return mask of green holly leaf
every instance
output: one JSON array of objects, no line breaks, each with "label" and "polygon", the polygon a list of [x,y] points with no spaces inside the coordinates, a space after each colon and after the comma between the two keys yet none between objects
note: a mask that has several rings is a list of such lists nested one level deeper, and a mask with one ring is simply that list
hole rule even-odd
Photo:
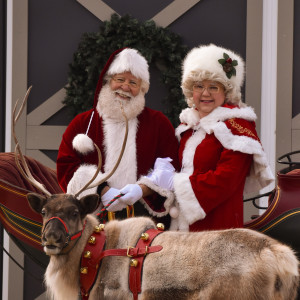
[{"label": "green holly leaf", "polygon": [[237,60],[233,60],[232,62],[232,66],[237,66],[238,65],[238,61]]},{"label": "green holly leaf", "polygon": [[218,62],[222,65],[224,65],[226,61],[225,59],[219,59]]},{"label": "green holly leaf", "polygon": [[226,53],[223,53],[223,56],[226,61],[229,57],[230,56]]},{"label": "green holly leaf", "polygon": [[226,73],[227,78],[230,79],[232,77],[232,73],[231,72],[227,72],[229,73]]}]

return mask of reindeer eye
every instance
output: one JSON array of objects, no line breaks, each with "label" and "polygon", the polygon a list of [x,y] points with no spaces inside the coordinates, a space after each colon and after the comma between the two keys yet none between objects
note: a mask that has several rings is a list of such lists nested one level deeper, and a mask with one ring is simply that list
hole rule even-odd
[{"label": "reindeer eye", "polygon": [[77,211],[73,211],[72,215],[73,217],[77,217],[79,215],[79,211],[75,210]]},{"label": "reindeer eye", "polygon": [[42,209],[41,214],[43,216],[45,216],[46,212],[45,209]]}]

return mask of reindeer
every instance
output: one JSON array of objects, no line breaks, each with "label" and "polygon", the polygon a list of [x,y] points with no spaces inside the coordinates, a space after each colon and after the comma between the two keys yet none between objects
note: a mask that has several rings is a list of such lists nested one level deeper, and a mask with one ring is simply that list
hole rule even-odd
[{"label": "reindeer", "polygon": [[[94,212],[99,203],[98,195],[92,194],[79,198],[82,188],[76,195],[64,194],[51,195],[43,186],[34,182],[45,195],[30,193],[27,197],[30,207],[36,212],[42,215],[43,220],[42,235],[42,243],[45,253],[51,257],[45,275],[45,281],[48,293],[55,299],[60,300],[77,299],[80,290],[83,299],[145,300],[156,299],[203,299],[223,299],[263,300],[296,299],[299,280],[298,261],[291,248],[261,233],[247,229],[234,229],[214,231],[195,232],[191,233],[159,230],[151,219],[146,217],[132,218],[121,221],[113,220],[104,225],[100,224]],[[32,175],[28,173],[28,167],[16,140],[16,162],[28,180],[35,181]],[[18,154],[21,158],[22,168],[18,160]],[[90,187],[92,179],[84,188]]]},{"label": "reindeer", "polygon": [[[27,198],[32,209],[43,216],[42,241],[45,253],[51,256],[45,275],[45,280],[48,291],[56,299],[76,299],[80,288],[80,277],[86,276],[91,266],[88,264],[79,266],[86,252],[85,248],[91,237],[95,237],[97,242],[101,243],[101,234],[104,234],[106,247],[98,253],[92,252],[91,256],[115,250],[119,256],[104,256],[99,263],[98,275],[91,289],[83,291],[82,296],[91,299],[112,299],[116,300],[135,299],[204,299],[217,299],[270,300],[283,299],[290,300],[296,298],[298,283],[298,261],[292,250],[288,247],[261,233],[247,229],[236,229],[191,233],[166,231],[156,236],[149,247],[158,247],[152,254],[143,245],[145,233],[150,229],[155,230],[155,224],[150,218],[142,217],[128,219],[121,221],[116,220],[108,222],[99,234],[99,221],[92,213],[98,204],[98,195],[88,195],[79,200],[71,195],[54,195],[48,198],[37,194],[28,194]],[[138,267],[139,262],[142,266],[142,284],[134,295],[130,289],[130,269]],[[81,234],[80,238],[75,239],[69,238]],[[139,247],[135,246],[141,239],[142,243]],[[142,256],[143,262],[136,261]]]}]

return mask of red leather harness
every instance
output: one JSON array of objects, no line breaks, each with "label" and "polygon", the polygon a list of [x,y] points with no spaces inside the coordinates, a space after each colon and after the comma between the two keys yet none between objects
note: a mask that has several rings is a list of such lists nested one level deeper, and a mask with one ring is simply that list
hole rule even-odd
[{"label": "red leather harness", "polygon": [[133,299],[138,300],[138,295],[141,291],[141,273],[144,260],[147,254],[160,251],[164,248],[160,245],[150,246],[155,237],[163,231],[155,229],[149,229],[144,234],[144,238],[142,237],[139,239],[135,247],[129,247],[126,249],[112,249],[104,250],[106,237],[104,230],[96,230],[90,238],[85,247],[81,260],[80,278],[81,290],[81,295],[83,300],[87,300],[89,298],[89,294],[96,280],[101,260],[107,256],[126,256],[130,258],[129,285],[130,290],[133,294]]}]

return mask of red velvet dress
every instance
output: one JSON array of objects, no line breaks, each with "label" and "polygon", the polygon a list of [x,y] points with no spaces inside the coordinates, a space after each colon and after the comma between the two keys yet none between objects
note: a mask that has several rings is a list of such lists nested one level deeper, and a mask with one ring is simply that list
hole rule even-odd
[{"label": "red velvet dress", "polygon": [[[243,194],[247,177],[261,178],[260,182],[260,188],[270,183],[273,177],[266,161],[262,147],[255,130],[255,113],[248,108],[240,109],[234,106],[225,105],[216,109],[205,118],[197,120],[197,114],[189,109],[180,117],[187,122],[182,124],[177,128],[177,134],[181,137],[179,155],[182,171],[174,176],[174,188],[180,212],[179,217],[173,221],[173,229],[177,227],[182,230],[198,231],[239,227],[243,227]],[[256,188],[255,184],[249,183],[248,191]],[[258,164],[261,168],[255,168]]]}]

